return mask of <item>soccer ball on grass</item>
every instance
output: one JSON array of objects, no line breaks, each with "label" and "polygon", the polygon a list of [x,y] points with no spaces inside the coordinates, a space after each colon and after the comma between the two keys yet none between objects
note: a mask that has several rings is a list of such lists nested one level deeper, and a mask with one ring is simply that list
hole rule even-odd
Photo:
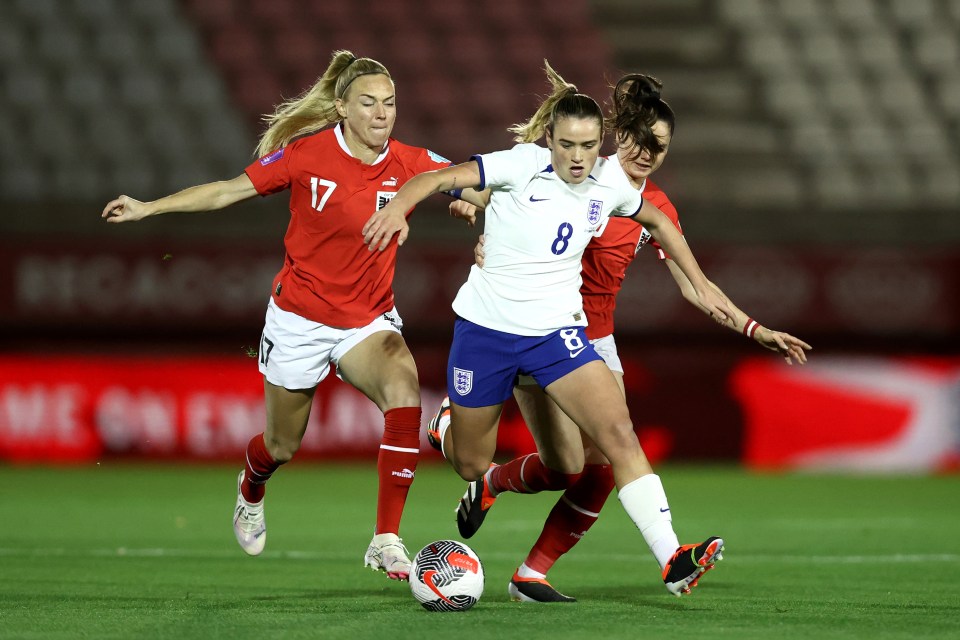
[{"label": "soccer ball on grass", "polygon": [[438,540],[427,545],[417,553],[413,560],[409,576],[409,585],[414,596],[428,611],[464,611],[472,607],[479,599],[483,591],[484,583],[483,567],[476,553],[464,543],[452,540]]}]

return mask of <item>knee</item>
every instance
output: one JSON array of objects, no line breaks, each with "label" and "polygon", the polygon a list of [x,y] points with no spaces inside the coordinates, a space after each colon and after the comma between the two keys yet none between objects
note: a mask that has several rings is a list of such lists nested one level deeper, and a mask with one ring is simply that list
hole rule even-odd
[{"label": "knee", "polygon": [[479,460],[462,460],[458,459],[453,462],[454,469],[462,479],[471,482],[478,479],[484,475],[490,466],[489,461],[483,462]]},{"label": "knee", "polygon": [[584,461],[585,465],[609,465],[609,460],[607,459],[596,445],[591,444],[591,445],[584,449]]},{"label": "knee", "polygon": [[266,447],[272,458],[277,462],[282,464],[288,462],[294,457],[300,446],[300,440],[291,440],[267,437],[265,435],[264,442]]},{"label": "knee", "polygon": [[633,429],[632,421],[627,418],[614,422],[609,425],[604,434],[604,445],[601,455],[605,454],[611,461],[615,459],[632,458],[642,453],[638,439]]},{"label": "knee", "polygon": [[582,472],[585,460],[583,450],[578,448],[569,448],[558,452],[552,452],[548,455],[540,452],[540,457],[543,462],[552,473],[564,475],[575,475]]},{"label": "knee", "polygon": [[420,389],[416,379],[411,380],[407,379],[399,379],[385,385],[382,390],[382,410],[387,411],[394,408],[403,407],[421,407]]}]

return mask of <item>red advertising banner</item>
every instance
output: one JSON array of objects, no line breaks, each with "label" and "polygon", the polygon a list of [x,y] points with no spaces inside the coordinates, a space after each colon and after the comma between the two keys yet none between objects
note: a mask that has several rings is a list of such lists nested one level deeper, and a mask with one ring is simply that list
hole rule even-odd
[{"label": "red advertising banner", "polygon": [[[753,467],[918,472],[956,468],[960,455],[960,358],[856,358],[820,354],[804,367],[789,367],[775,357],[745,357],[746,350],[665,349],[652,346],[639,350],[636,346],[621,349],[631,416],[646,455],[655,463],[665,458],[743,460]],[[7,356],[0,356],[0,460],[22,463],[90,462],[105,457],[196,460],[241,460],[249,438],[265,429],[262,380],[254,360],[243,356]],[[375,459],[383,430],[383,416],[370,400],[331,374],[319,386],[298,459]],[[421,374],[424,425],[443,396],[443,349],[415,348]],[[508,402],[498,433],[498,460],[535,450],[533,441],[513,404]],[[424,461],[442,459],[421,436],[421,454]],[[713,441],[708,452],[683,443]]]},{"label": "red advertising banner", "polygon": [[[0,358],[0,459],[19,461],[90,461],[102,455],[128,455],[167,458],[223,459],[241,457],[250,438],[264,429],[263,382],[254,359],[242,357],[56,357],[10,356]],[[319,388],[300,457],[376,456],[383,427],[382,415],[372,402],[331,375]]]},{"label": "red advertising banner", "polygon": [[[0,460],[19,462],[89,462],[104,456],[126,456],[167,459],[240,460],[250,438],[265,429],[262,377],[253,358],[204,356],[141,356],[135,357],[55,356],[0,356]],[[298,459],[376,458],[383,430],[383,416],[375,404],[331,373],[319,386]],[[522,423],[508,416],[500,427],[501,445],[504,452],[531,451],[532,440]],[[445,393],[439,386],[423,388],[424,426]],[[424,428],[420,450],[424,458],[438,456],[426,441]]]},{"label": "red advertising banner", "polygon": [[744,462],[756,468],[863,471],[868,472],[920,472],[957,469],[960,462],[960,358],[827,357],[816,358],[804,367],[782,367],[770,360],[747,360],[736,367],[730,377],[731,390],[745,411]]}]

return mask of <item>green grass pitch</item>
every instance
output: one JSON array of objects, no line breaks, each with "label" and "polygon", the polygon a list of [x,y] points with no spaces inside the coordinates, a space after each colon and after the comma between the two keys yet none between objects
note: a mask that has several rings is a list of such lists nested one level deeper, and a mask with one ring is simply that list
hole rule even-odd
[{"label": "green grass pitch", "polygon": [[[955,539],[960,527],[960,477],[867,477],[751,474],[732,467],[665,466],[660,469],[682,543],[718,533],[728,541],[724,559],[687,598],[668,595],[645,543],[612,496],[598,525],[549,575],[554,585],[580,600],[573,605],[534,605],[509,602],[505,585],[535,538],[556,495],[504,496],[470,544],[481,557],[486,571],[486,592],[477,607],[463,614],[433,614],[420,608],[406,586],[362,567],[362,556],[372,534],[376,480],[374,465],[316,465],[296,462],[280,470],[271,482],[267,498],[268,545],[261,558],[246,557],[234,542],[230,522],[235,501],[235,467],[140,465],[106,462],[82,468],[0,467],[0,498],[6,526],[0,544],[0,638],[203,638],[525,638],[879,638],[960,637],[960,558]],[[458,538],[453,511],[464,485],[446,465],[421,464],[407,507],[402,534],[412,553],[433,539]]]}]

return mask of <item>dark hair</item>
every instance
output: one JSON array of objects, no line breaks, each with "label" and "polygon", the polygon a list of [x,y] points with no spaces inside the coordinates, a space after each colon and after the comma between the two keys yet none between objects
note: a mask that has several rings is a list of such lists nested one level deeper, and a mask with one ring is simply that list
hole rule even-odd
[{"label": "dark hair", "polygon": [[576,86],[566,82],[544,59],[544,69],[553,91],[542,103],[536,112],[528,121],[514,125],[507,130],[515,134],[514,141],[519,142],[536,142],[548,130],[552,136],[554,123],[560,118],[595,119],[600,127],[602,136],[604,125],[604,119],[602,110],[596,101],[588,95],[579,93]]},{"label": "dark hair", "polygon": [[673,110],[661,97],[662,82],[649,75],[635,73],[625,75],[618,80],[613,90],[611,113],[605,121],[606,126],[615,132],[617,142],[621,145],[634,144],[638,147],[637,154],[645,150],[654,155],[661,153],[665,148],[651,128],[660,120],[666,123],[672,137],[675,126],[675,116]]}]

